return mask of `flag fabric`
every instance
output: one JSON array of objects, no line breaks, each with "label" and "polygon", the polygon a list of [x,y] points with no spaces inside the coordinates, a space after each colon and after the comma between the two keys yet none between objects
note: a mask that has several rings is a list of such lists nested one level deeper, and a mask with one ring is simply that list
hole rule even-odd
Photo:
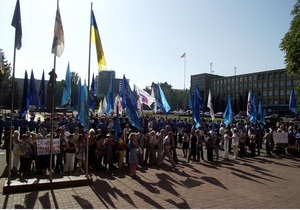
[{"label": "flag fabric", "polygon": [[61,105],[63,107],[69,104],[70,104],[71,98],[71,81],[70,66],[68,62],[67,70],[66,71],[65,82],[63,90]]},{"label": "flag fabric", "polygon": [[99,116],[103,116],[101,115],[102,107],[102,100],[100,100],[98,110],[97,112]]},{"label": "flag fabric", "polygon": [[151,93],[151,97],[155,98],[155,100],[153,104],[153,112],[156,113],[157,111],[157,99],[155,97],[154,90],[152,86]]},{"label": "flag fabric", "polygon": [[261,97],[260,100],[258,110],[258,114],[260,117],[260,121],[263,125],[267,125],[266,124],[263,108],[263,102]]},{"label": "flag fabric", "polygon": [[179,58],[186,58],[186,53],[185,53]]},{"label": "flag fabric", "polygon": [[228,95],[228,99],[226,109],[224,113],[223,112],[224,123],[226,126],[230,125],[228,124],[231,123],[233,119],[233,113],[231,105],[231,100],[229,96]]},{"label": "flag fabric", "polygon": [[289,108],[296,116],[297,114],[297,106],[295,94],[294,88],[292,88],[290,93]]},{"label": "flag fabric", "polygon": [[39,108],[40,110],[44,110],[45,108],[45,80],[44,75],[44,71],[43,69],[42,77],[40,85],[39,94]]},{"label": "flag fabric", "polygon": [[145,104],[146,105],[150,108],[151,108],[151,106],[155,101],[155,97],[152,97],[150,94],[143,90],[139,88],[135,85],[133,86],[135,86],[135,90],[137,94],[139,100],[141,104]]},{"label": "flag fabric", "polygon": [[253,95],[252,90],[250,90],[248,94],[247,110],[246,113],[247,111],[247,116],[251,122],[251,123],[256,124],[257,122],[257,116],[256,105],[255,100],[256,102],[254,94]]},{"label": "flag fabric", "polygon": [[197,83],[196,88],[198,93],[199,101],[199,105],[200,109],[202,109],[203,111],[204,107],[204,106],[200,91],[198,84]]},{"label": "flag fabric", "polygon": [[90,108],[94,113],[95,107],[95,99],[96,95],[95,86],[95,82],[94,73],[93,73],[91,85],[90,96]]},{"label": "flag fabric", "polygon": [[114,107],[114,112],[116,115],[117,111],[119,114],[122,114],[122,100],[120,96],[119,95],[118,93],[116,97],[115,96]]},{"label": "flag fabric", "polygon": [[160,107],[166,115],[167,115],[167,114],[170,110],[171,109],[169,104],[162,89],[158,83],[158,101],[159,103],[157,104],[162,106]]},{"label": "flag fabric", "polygon": [[[119,112],[119,111],[116,112],[115,128],[115,138],[117,141],[119,133],[123,132],[122,131],[120,123]],[[116,105],[116,106],[117,111],[119,109],[118,106],[118,102]]]},{"label": "flag fabric", "polygon": [[96,47],[97,56],[98,64],[99,71],[106,70],[106,62],[102,45],[100,37],[99,32],[97,25],[96,20],[94,16],[93,10],[91,10],[91,34],[90,41],[91,43],[95,43]]},{"label": "flag fabric", "polygon": [[194,124],[195,124],[195,128],[198,128],[199,127],[201,122],[200,107],[201,106],[200,103],[199,89],[196,86],[193,100],[193,109],[192,109]]},{"label": "flag fabric", "polygon": [[64,50],[64,32],[61,17],[58,3],[57,5],[57,8],[55,22],[54,31],[54,35],[52,47],[52,54],[57,55],[55,56],[60,57],[62,54]]},{"label": "flag fabric", "polygon": [[21,116],[25,116],[29,108],[30,103],[29,92],[28,77],[27,70],[25,70],[25,74],[23,87],[22,102],[21,112]]},{"label": "flag fabric", "polygon": [[3,74],[5,73],[4,60],[4,55],[1,49],[0,50],[0,73]]},{"label": "flag fabric", "polygon": [[35,105],[36,108],[40,107],[39,106],[38,96],[37,95],[36,84],[33,71],[32,69],[31,73],[30,82],[29,89],[29,93],[30,105]]},{"label": "flag fabric", "polygon": [[15,29],[15,48],[19,50],[22,46],[22,27],[21,20],[20,5],[19,0],[17,0],[17,1],[14,13],[13,19],[11,24]]},{"label": "flag fabric", "polygon": [[85,82],[84,84],[81,88],[80,108],[79,119],[79,120],[81,124],[84,128],[85,131],[89,129],[88,124],[89,117],[88,100],[88,88]]},{"label": "flag fabric", "polygon": [[107,107],[106,106],[106,111],[107,115],[109,115],[113,112],[114,106],[114,78],[115,80],[113,73],[111,76],[110,83],[106,97]]},{"label": "flag fabric", "polygon": [[193,94],[191,89],[190,88],[189,95],[189,109],[193,110]]},{"label": "flag fabric", "polygon": [[214,110],[213,109],[212,98],[210,88],[209,90],[208,99],[207,106],[210,110],[210,114],[213,121],[214,121],[215,117]]},{"label": "flag fabric", "polygon": [[140,120],[138,116],[138,112],[137,107],[136,100],[134,100],[133,93],[129,85],[125,76],[124,74],[122,81],[120,95],[122,97],[123,107],[126,108],[126,115],[129,117],[131,125],[135,127],[139,130],[141,130],[141,124]]},{"label": "flag fabric", "polygon": [[106,96],[105,96],[102,102],[102,115],[100,116],[107,115],[107,111],[106,113],[107,107],[107,101]]},{"label": "flag fabric", "polygon": [[78,91],[78,114],[77,118],[79,119],[79,117],[81,113],[81,94],[82,88],[81,83],[81,79],[79,76],[78,85],[77,83]]}]

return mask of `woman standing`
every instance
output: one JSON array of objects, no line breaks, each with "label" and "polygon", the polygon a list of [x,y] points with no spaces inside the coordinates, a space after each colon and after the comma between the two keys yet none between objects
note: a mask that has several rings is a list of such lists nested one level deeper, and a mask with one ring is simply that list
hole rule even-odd
[{"label": "woman standing", "polygon": [[214,145],[215,147],[214,142],[214,138],[212,136],[211,132],[208,132],[207,135],[206,142],[207,156],[207,160],[208,162],[212,162],[213,160],[213,155]]},{"label": "woman standing", "polygon": [[[76,153],[76,157],[78,161],[77,163],[78,167],[78,171],[79,171],[83,172],[86,168],[86,151],[85,153],[86,149],[86,141],[80,133],[78,140],[78,152]],[[83,165],[83,169],[82,167]],[[76,128],[75,129],[76,131]]]},{"label": "woman standing", "polygon": [[136,170],[138,166],[138,162],[137,151],[139,145],[138,144],[137,137],[136,139],[136,134],[132,132],[133,133],[130,133],[128,138],[129,140],[129,146],[130,150],[129,154],[130,172],[130,176],[135,179],[136,177]]},{"label": "woman standing", "polygon": [[124,152],[126,148],[126,145],[123,132],[120,132],[118,135],[118,139],[117,143],[119,156],[118,164],[118,168],[121,169],[123,168],[124,160]]},{"label": "woman standing", "polygon": [[19,138],[20,138],[20,135],[19,131],[15,130],[13,133],[13,155],[14,153],[13,160],[13,165],[12,172],[16,173],[17,175],[18,173],[18,169],[20,162],[20,155],[17,151],[19,150],[20,146],[20,142],[21,142]]},{"label": "woman standing", "polygon": [[32,144],[27,134],[23,134],[22,136],[22,140],[19,145],[21,150],[23,151],[24,155],[21,155],[20,158],[20,165],[19,172],[21,176],[21,177],[25,174],[23,173],[28,173],[30,172],[31,164],[31,157],[33,153],[32,146],[31,146]]},{"label": "woman standing", "polygon": [[[184,157],[185,158],[187,157],[189,148],[189,143],[190,139],[188,133],[186,132],[184,132],[183,136],[181,135],[182,137],[182,141],[181,139],[182,145],[182,149]],[[179,137],[180,139],[180,136]]]},{"label": "woman standing", "polygon": [[74,171],[75,157],[76,153],[76,149],[77,147],[74,141],[74,136],[75,135],[71,134],[69,135],[69,139],[66,144],[66,161],[64,165],[64,173],[69,172],[73,173]]},{"label": "woman standing", "polygon": [[240,139],[237,128],[234,128],[233,131],[232,139],[233,153],[233,159],[237,159],[238,155],[239,139]]},{"label": "woman standing", "polygon": [[224,154],[223,158],[226,160],[228,159],[229,147],[229,143],[231,139],[230,132],[227,128],[225,131],[224,140]]},{"label": "woman standing", "polygon": [[88,140],[89,144],[88,147],[89,145],[88,156],[88,166],[90,167],[94,166],[95,161],[96,143],[95,131],[94,129],[90,129],[89,132]]}]

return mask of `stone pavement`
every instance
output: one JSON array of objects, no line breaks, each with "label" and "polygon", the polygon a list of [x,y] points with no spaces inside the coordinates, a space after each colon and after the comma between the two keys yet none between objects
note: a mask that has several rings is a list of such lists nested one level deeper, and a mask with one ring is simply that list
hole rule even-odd
[{"label": "stone pavement", "polygon": [[[73,209],[82,209],[80,208],[97,209],[111,208],[120,209],[131,209],[136,208],[140,209],[185,208],[195,208],[199,209],[210,208],[219,209],[236,208],[243,209],[282,208],[286,209],[293,208],[300,208],[300,163],[299,158],[281,158],[279,157],[267,158],[264,153],[259,157],[234,160],[230,157],[232,159],[226,161],[222,160],[215,162],[211,164],[207,162],[195,163],[186,163],[186,159],[182,155],[181,149],[178,149],[179,165],[178,170],[173,170],[169,162],[166,160],[161,169],[154,167],[140,167],[137,173],[139,177],[135,180],[129,177],[129,168],[123,171],[116,169],[110,172],[100,172],[93,176],[94,181],[92,186],[88,186],[31,192],[7,195],[3,195],[3,186],[7,179],[2,176],[0,180],[1,187],[0,202],[0,208],[29,208],[50,209],[54,208]],[[4,150],[0,150],[0,159],[1,163],[5,162],[5,154]],[[0,168],[4,169],[3,163]],[[224,154],[221,150],[220,155]]]}]

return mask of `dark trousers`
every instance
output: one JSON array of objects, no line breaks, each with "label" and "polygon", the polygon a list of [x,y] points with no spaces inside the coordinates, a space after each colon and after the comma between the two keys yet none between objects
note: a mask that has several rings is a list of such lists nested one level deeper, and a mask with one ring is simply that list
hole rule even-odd
[{"label": "dark trousers", "polygon": [[197,161],[200,161],[200,157],[201,155],[201,159],[204,160],[203,150],[203,146],[199,146],[201,147],[197,147],[196,153],[197,159]]},{"label": "dark trousers", "polygon": [[213,161],[213,148],[209,148],[208,150],[207,148],[207,160],[209,161]]}]

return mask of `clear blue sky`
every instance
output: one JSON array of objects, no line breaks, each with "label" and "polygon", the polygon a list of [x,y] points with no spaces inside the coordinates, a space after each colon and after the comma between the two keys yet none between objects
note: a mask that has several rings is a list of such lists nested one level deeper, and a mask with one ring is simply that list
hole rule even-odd
[{"label": "clear blue sky", "polygon": [[[144,88],[154,82],[167,82],[175,88],[183,89],[184,85],[184,59],[179,57],[186,51],[186,74],[185,87],[189,88],[191,75],[202,73],[210,73],[210,63],[215,74],[227,76],[234,75],[234,66],[237,70],[237,75],[254,72],[284,68],[284,54],[279,48],[279,44],[289,28],[293,17],[289,14],[297,0],[114,0],[94,0],[93,8],[106,58],[107,68],[116,71],[117,78],[122,78],[124,74],[130,81],[130,85],[136,84],[140,88]],[[35,0],[20,0],[23,33],[22,48],[17,52],[16,67],[16,78],[24,78],[25,68],[30,72],[33,68],[36,80],[41,78],[43,68],[48,79],[48,73],[53,67],[53,56],[51,50],[56,9],[56,0],[47,1]],[[68,62],[70,62],[70,70],[78,73],[83,79],[87,79],[90,14],[91,1],[81,0],[60,0],[60,9],[65,39],[65,50],[61,57],[57,59],[57,70],[58,80],[64,79]],[[0,46],[4,51],[9,62],[13,63],[14,30],[11,23],[16,2],[15,0],[0,0]],[[91,73],[97,73],[96,50],[92,44]]]}]

